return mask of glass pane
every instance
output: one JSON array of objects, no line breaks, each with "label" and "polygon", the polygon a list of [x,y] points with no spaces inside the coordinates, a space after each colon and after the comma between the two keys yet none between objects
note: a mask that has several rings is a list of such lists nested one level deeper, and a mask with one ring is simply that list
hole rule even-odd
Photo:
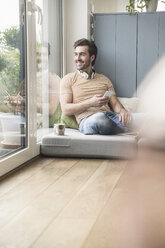
[{"label": "glass pane", "polygon": [[49,127],[53,127],[54,123],[60,122],[61,110],[59,104],[59,88],[60,84],[61,64],[60,60],[61,54],[61,50],[62,42],[60,42],[60,0],[36,0],[35,3],[38,7],[38,11],[36,13],[36,58],[37,76],[36,74],[37,82],[37,130],[38,128],[37,136],[38,142],[44,134],[50,131]]},{"label": "glass pane", "polygon": [[25,13],[24,8],[24,1],[20,0],[6,0],[4,1],[0,0],[0,66],[0,158],[5,155],[15,152],[26,147],[26,133],[25,129],[26,119],[26,85],[25,68],[25,64],[24,23],[24,17]]},{"label": "glass pane", "polygon": [[165,1],[158,1],[158,4],[157,11],[165,11]]}]

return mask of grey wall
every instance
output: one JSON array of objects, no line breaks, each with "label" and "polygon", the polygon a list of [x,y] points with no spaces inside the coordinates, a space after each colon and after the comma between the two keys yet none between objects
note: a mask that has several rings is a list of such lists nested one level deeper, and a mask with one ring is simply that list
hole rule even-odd
[{"label": "grey wall", "polygon": [[140,84],[145,76],[153,66],[165,52],[165,12],[158,12],[154,13],[142,13],[130,16],[128,13],[112,14],[94,14],[94,39],[98,48],[98,55],[95,66],[96,71],[104,74],[111,79],[113,83],[118,96],[129,97],[136,93],[137,88]]}]

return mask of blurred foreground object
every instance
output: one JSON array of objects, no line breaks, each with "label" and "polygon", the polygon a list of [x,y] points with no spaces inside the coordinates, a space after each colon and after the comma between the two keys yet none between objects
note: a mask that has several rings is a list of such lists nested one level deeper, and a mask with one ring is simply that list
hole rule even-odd
[{"label": "blurred foreground object", "polygon": [[164,71],[165,63],[165,55],[154,67],[151,71],[146,77],[140,86],[138,90],[138,94],[140,99],[141,99],[141,103],[139,107],[139,112],[147,112],[147,118],[141,131],[141,135],[145,140],[148,144],[153,145],[160,148],[165,148],[165,69]]}]

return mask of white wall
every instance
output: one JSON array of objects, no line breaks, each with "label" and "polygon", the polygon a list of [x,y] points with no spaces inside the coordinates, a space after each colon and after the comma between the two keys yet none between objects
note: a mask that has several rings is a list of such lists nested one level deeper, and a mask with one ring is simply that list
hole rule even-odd
[{"label": "white wall", "polygon": [[126,7],[124,7],[128,4],[128,0],[89,0],[89,4],[92,5],[93,3],[94,7],[94,12],[97,13],[103,13],[120,12],[125,12]]},{"label": "white wall", "polygon": [[88,22],[87,15],[87,6],[88,0],[66,0],[64,1],[65,7],[65,13],[64,11],[65,21],[64,25],[65,27],[65,32],[64,36],[65,42],[65,50],[64,59],[65,65],[64,74],[75,70],[74,62],[73,60],[73,56],[74,52],[73,45],[75,41],[81,38],[87,38],[88,27],[87,20]]},{"label": "white wall", "polygon": [[64,24],[64,75],[70,72],[75,70],[74,61],[74,54],[73,45],[75,41],[81,38],[89,38],[89,33],[90,19],[89,21],[90,12],[99,13],[123,12],[127,11],[125,9],[128,2],[128,0],[63,0],[64,6],[64,19],[65,17]]}]

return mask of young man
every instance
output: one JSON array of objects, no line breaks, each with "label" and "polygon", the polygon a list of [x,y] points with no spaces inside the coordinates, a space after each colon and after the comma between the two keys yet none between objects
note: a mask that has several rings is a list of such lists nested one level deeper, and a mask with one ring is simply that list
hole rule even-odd
[{"label": "young man", "polygon": [[[79,129],[81,133],[88,134],[115,134],[123,132],[128,131],[127,125],[130,121],[131,117],[127,110],[123,107],[117,98],[112,84],[110,80],[106,76],[94,72],[93,67],[97,54],[97,48],[94,42],[86,39],[80,39],[74,43],[74,52],[75,56],[74,58],[77,70],[76,72],[70,73],[63,78],[60,85],[60,99],[62,110],[65,115],[75,115],[77,121],[79,125]],[[106,91],[111,91],[111,97],[105,96],[104,95]]]}]

